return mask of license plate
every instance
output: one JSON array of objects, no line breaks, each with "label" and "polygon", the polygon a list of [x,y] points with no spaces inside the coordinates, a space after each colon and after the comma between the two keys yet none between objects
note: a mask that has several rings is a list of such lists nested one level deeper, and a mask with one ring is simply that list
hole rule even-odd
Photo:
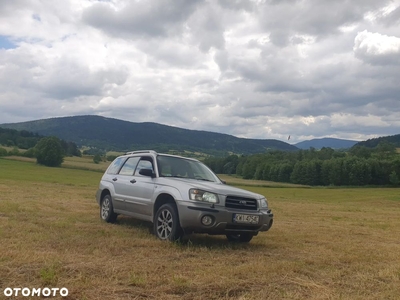
[{"label": "license plate", "polygon": [[255,215],[236,214],[235,214],[233,214],[233,222],[235,223],[252,224],[258,224],[259,222],[259,216]]}]

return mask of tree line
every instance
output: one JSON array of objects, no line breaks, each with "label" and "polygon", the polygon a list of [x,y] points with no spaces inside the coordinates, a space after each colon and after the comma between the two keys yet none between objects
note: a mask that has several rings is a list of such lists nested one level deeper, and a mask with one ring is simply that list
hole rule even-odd
[{"label": "tree line", "polygon": [[223,158],[207,157],[204,162],[215,172],[221,174],[235,174],[246,179],[252,179],[291,183],[315,186],[354,186],[377,185],[399,185],[400,165],[400,155],[396,152],[396,148],[392,143],[382,142],[373,148],[357,145],[346,151],[336,150],[329,148],[302,150],[293,152],[279,151],[271,151],[261,154],[246,156],[231,155]]},{"label": "tree line", "polygon": [[[48,166],[60,166],[63,161],[63,157],[68,156],[83,156],[75,143],[63,140],[56,137],[46,137],[30,132],[24,130],[20,131],[11,129],[0,128],[0,144],[8,147],[12,147],[12,149],[8,151],[4,148],[0,146],[0,156],[21,156],[33,158],[36,158],[38,163]],[[25,151],[20,151],[20,149],[27,150]]]},{"label": "tree line", "polygon": [[24,130],[20,131],[11,129],[1,128],[0,126],[0,145],[3,145],[9,147],[16,147],[22,149],[28,149],[34,147],[39,140],[43,137],[36,133],[34,133]]}]

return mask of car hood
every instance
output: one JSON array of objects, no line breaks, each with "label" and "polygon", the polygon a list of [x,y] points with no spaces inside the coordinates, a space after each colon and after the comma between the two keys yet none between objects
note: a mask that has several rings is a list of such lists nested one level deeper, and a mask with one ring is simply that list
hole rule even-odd
[{"label": "car hood", "polygon": [[176,178],[167,178],[163,177],[165,178],[160,178],[161,183],[173,186],[178,189],[185,193],[192,188],[202,189],[203,190],[212,192],[217,194],[226,196],[229,195],[235,196],[252,198],[259,199],[266,198],[259,194],[255,193],[242,189],[231,186],[225,184],[192,179]]}]

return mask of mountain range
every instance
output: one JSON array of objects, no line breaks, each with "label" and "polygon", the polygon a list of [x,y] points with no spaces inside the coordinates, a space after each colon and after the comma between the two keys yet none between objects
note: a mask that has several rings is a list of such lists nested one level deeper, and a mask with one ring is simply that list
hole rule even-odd
[{"label": "mountain range", "polygon": [[211,132],[185,129],[150,122],[140,123],[130,122],[117,119],[103,117],[99,116],[88,115],[86,116],[76,116],[45,119],[18,123],[0,124],[0,127],[18,130],[25,130],[48,136],[56,136],[67,141],[71,141],[75,143],[79,146],[84,146],[107,150],[123,151],[141,149],[154,149],[158,151],[167,151],[171,150],[200,152],[210,154],[219,155],[223,155],[227,153],[252,154],[264,152],[269,149],[273,149],[289,151],[299,150],[298,148],[287,143],[273,139],[253,139],[239,138],[231,135]]},{"label": "mountain range", "polygon": [[328,147],[334,149],[345,149],[350,148],[356,144],[358,143],[358,141],[333,138],[322,138],[318,139],[314,139],[300,142],[294,145],[300,149],[307,149],[311,148],[320,149],[324,147]]},{"label": "mountain range", "polygon": [[[224,155],[228,153],[245,154],[243,155],[261,153],[272,149],[290,151],[313,148],[318,149],[325,147],[336,149],[349,148],[356,144],[366,146],[375,145],[381,138],[371,141],[359,142],[352,140],[329,138],[315,139],[301,142],[293,145],[274,139],[255,139],[239,138],[231,135],[213,132],[186,129],[150,122],[138,123],[91,115],[44,119],[25,122],[0,124],[0,127],[18,130],[24,130],[47,136],[56,136],[64,140],[73,142],[80,146],[84,146],[109,151],[122,151],[142,149],[153,149],[159,151],[167,151],[171,150],[199,152],[215,155]],[[400,140],[400,135],[389,137],[395,141]]]}]

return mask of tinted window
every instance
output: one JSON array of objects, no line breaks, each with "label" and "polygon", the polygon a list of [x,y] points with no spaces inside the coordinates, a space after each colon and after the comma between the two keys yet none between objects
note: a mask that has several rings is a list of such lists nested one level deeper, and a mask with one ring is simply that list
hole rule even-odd
[{"label": "tinted window", "polygon": [[112,163],[107,170],[107,173],[110,174],[117,174],[123,163],[126,158],[127,157],[117,157]]},{"label": "tinted window", "polygon": [[119,173],[121,175],[128,175],[132,176],[136,167],[137,164],[140,158],[138,157],[130,157],[125,163]]}]

